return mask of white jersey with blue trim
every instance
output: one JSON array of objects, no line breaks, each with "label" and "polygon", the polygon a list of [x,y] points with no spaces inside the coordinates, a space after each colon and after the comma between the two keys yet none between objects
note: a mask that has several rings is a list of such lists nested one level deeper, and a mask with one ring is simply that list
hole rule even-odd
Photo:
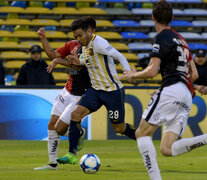
[{"label": "white jersey with blue trim", "polygon": [[97,35],[93,35],[93,37],[91,41],[88,46],[83,46],[82,48],[82,52],[86,67],[87,67],[88,71],[91,81],[92,87],[97,90],[112,91],[119,89],[123,87],[123,85],[119,79],[117,72],[115,68],[114,60],[111,55],[116,52],[118,51],[108,43],[108,41]]}]

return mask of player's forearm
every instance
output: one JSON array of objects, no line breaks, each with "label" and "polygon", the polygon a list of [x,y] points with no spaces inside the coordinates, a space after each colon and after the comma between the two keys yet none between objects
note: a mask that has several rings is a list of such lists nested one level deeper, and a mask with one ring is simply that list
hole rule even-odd
[{"label": "player's forearm", "polygon": [[57,58],[55,59],[54,60],[56,64],[60,64],[67,67],[73,68],[79,70],[83,67],[82,66],[71,64],[68,60],[68,59]]},{"label": "player's forearm", "polygon": [[59,55],[52,47],[51,49],[51,46],[49,44],[49,43],[46,38],[42,38],[41,40],[43,47],[44,51],[45,51],[49,58],[54,59],[60,56]]},{"label": "player's forearm", "polygon": [[116,51],[114,53],[113,52],[111,56],[115,59],[119,61],[123,68],[123,69],[128,70],[130,70],[130,68],[129,64],[127,60],[120,52]]}]

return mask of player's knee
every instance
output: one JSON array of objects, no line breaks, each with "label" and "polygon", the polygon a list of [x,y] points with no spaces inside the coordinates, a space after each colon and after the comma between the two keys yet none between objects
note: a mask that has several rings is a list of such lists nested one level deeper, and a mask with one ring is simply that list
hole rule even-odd
[{"label": "player's knee", "polygon": [[71,119],[74,121],[80,121],[81,119],[81,115],[82,113],[77,110],[73,110],[75,111],[72,111],[71,115]]},{"label": "player's knee", "polygon": [[164,157],[165,156],[171,156],[171,149],[170,148],[165,146],[162,146],[161,145],[160,150]]},{"label": "player's knee", "polygon": [[59,127],[55,125],[54,129],[57,133],[59,135],[64,136],[65,132],[66,131],[62,131],[64,130]]},{"label": "player's knee", "polygon": [[116,133],[120,133],[123,134],[125,130],[125,126],[121,124],[116,124],[118,125],[113,125],[113,128]]},{"label": "player's knee", "polygon": [[51,121],[49,121],[48,124],[48,129],[50,130],[54,129],[55,123],[54,123]]}]

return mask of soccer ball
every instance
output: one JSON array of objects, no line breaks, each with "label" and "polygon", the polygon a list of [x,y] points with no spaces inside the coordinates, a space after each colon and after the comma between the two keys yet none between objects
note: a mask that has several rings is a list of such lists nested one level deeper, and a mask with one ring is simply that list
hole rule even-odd
[{"label": "soccer ball", "polygon": [[79,163],[80,165],[80,166],[85,173],[96,173],[98,170],[101,164],[100,160],[98,156],[94,154],[86,154],[82,156]]}]

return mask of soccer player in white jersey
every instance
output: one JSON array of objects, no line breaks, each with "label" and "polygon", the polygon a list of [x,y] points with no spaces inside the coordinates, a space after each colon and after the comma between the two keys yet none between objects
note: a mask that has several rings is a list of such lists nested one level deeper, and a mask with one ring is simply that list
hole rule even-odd
[{"label": "soccer player in white jersey", "polygon": [[160,89],[153,95],[147,108],[142,115],[142,119],[138,128],[136,131],[136,135],[138,148],[142,156],[149,175],[151,180],[160,180],[161,177],[156,157],[156,152],[151,137],[157,128],[163,124],[164,124],[163,134],[160,147],[161,151],[164,156],[176,156],[190,151],[203,145],[207,144],[207,134],[200,135],[192,138],[178,139],[183,133],[187,124],[187,120],[192,106],[192,98],[195,94],[192,85],[191,81],[195,80],[198,76],[198,74],[194,63],[187,43],[183,37],[169,26],[172,19],[172,7],[165,0],[161,0],[154,5],[152,18],[158,34],[155,37],[149,65],[142,71],[138,72],[126,71],[122,77],[130,80],[138,78],[151,78],[157,75],[159,68],[162,76],[162,83]]},{"label": "soccer player in white jersey", "polygon": [[69,144],[69,152],[63,157],[57,159],[58,162],[64,164],[76,164],[77,162],[76,152],[77,148],[77,144],[80,131],[80,125],[81,119],[90,113],[96,111],[103,105],[107,108],[108,114],[110,120],[115,131],[115,132],[123,134],[135,140],[135,132],[134,128],[130,125],[124,122],[125,111],[124,106],[125,95],[124,91],[123,86],[117,74],[114,63],[114,59],[118,60],[124,68],[130,70],[129,64],[124,56],[109,44],[107,40],[104,39],[99,36],[92,33],[86,20],[81,18],[76,20],[71,24],[71,28],[74,36],[83,47],[82,50],[82,57],[79,61],[76,56],[70,58],[72,61],[76,62],[80,65],[84,65],[87,67],[91,82],[92,85],[81,98],[72,113],[71,116],[69,136],[70,140]]}]

